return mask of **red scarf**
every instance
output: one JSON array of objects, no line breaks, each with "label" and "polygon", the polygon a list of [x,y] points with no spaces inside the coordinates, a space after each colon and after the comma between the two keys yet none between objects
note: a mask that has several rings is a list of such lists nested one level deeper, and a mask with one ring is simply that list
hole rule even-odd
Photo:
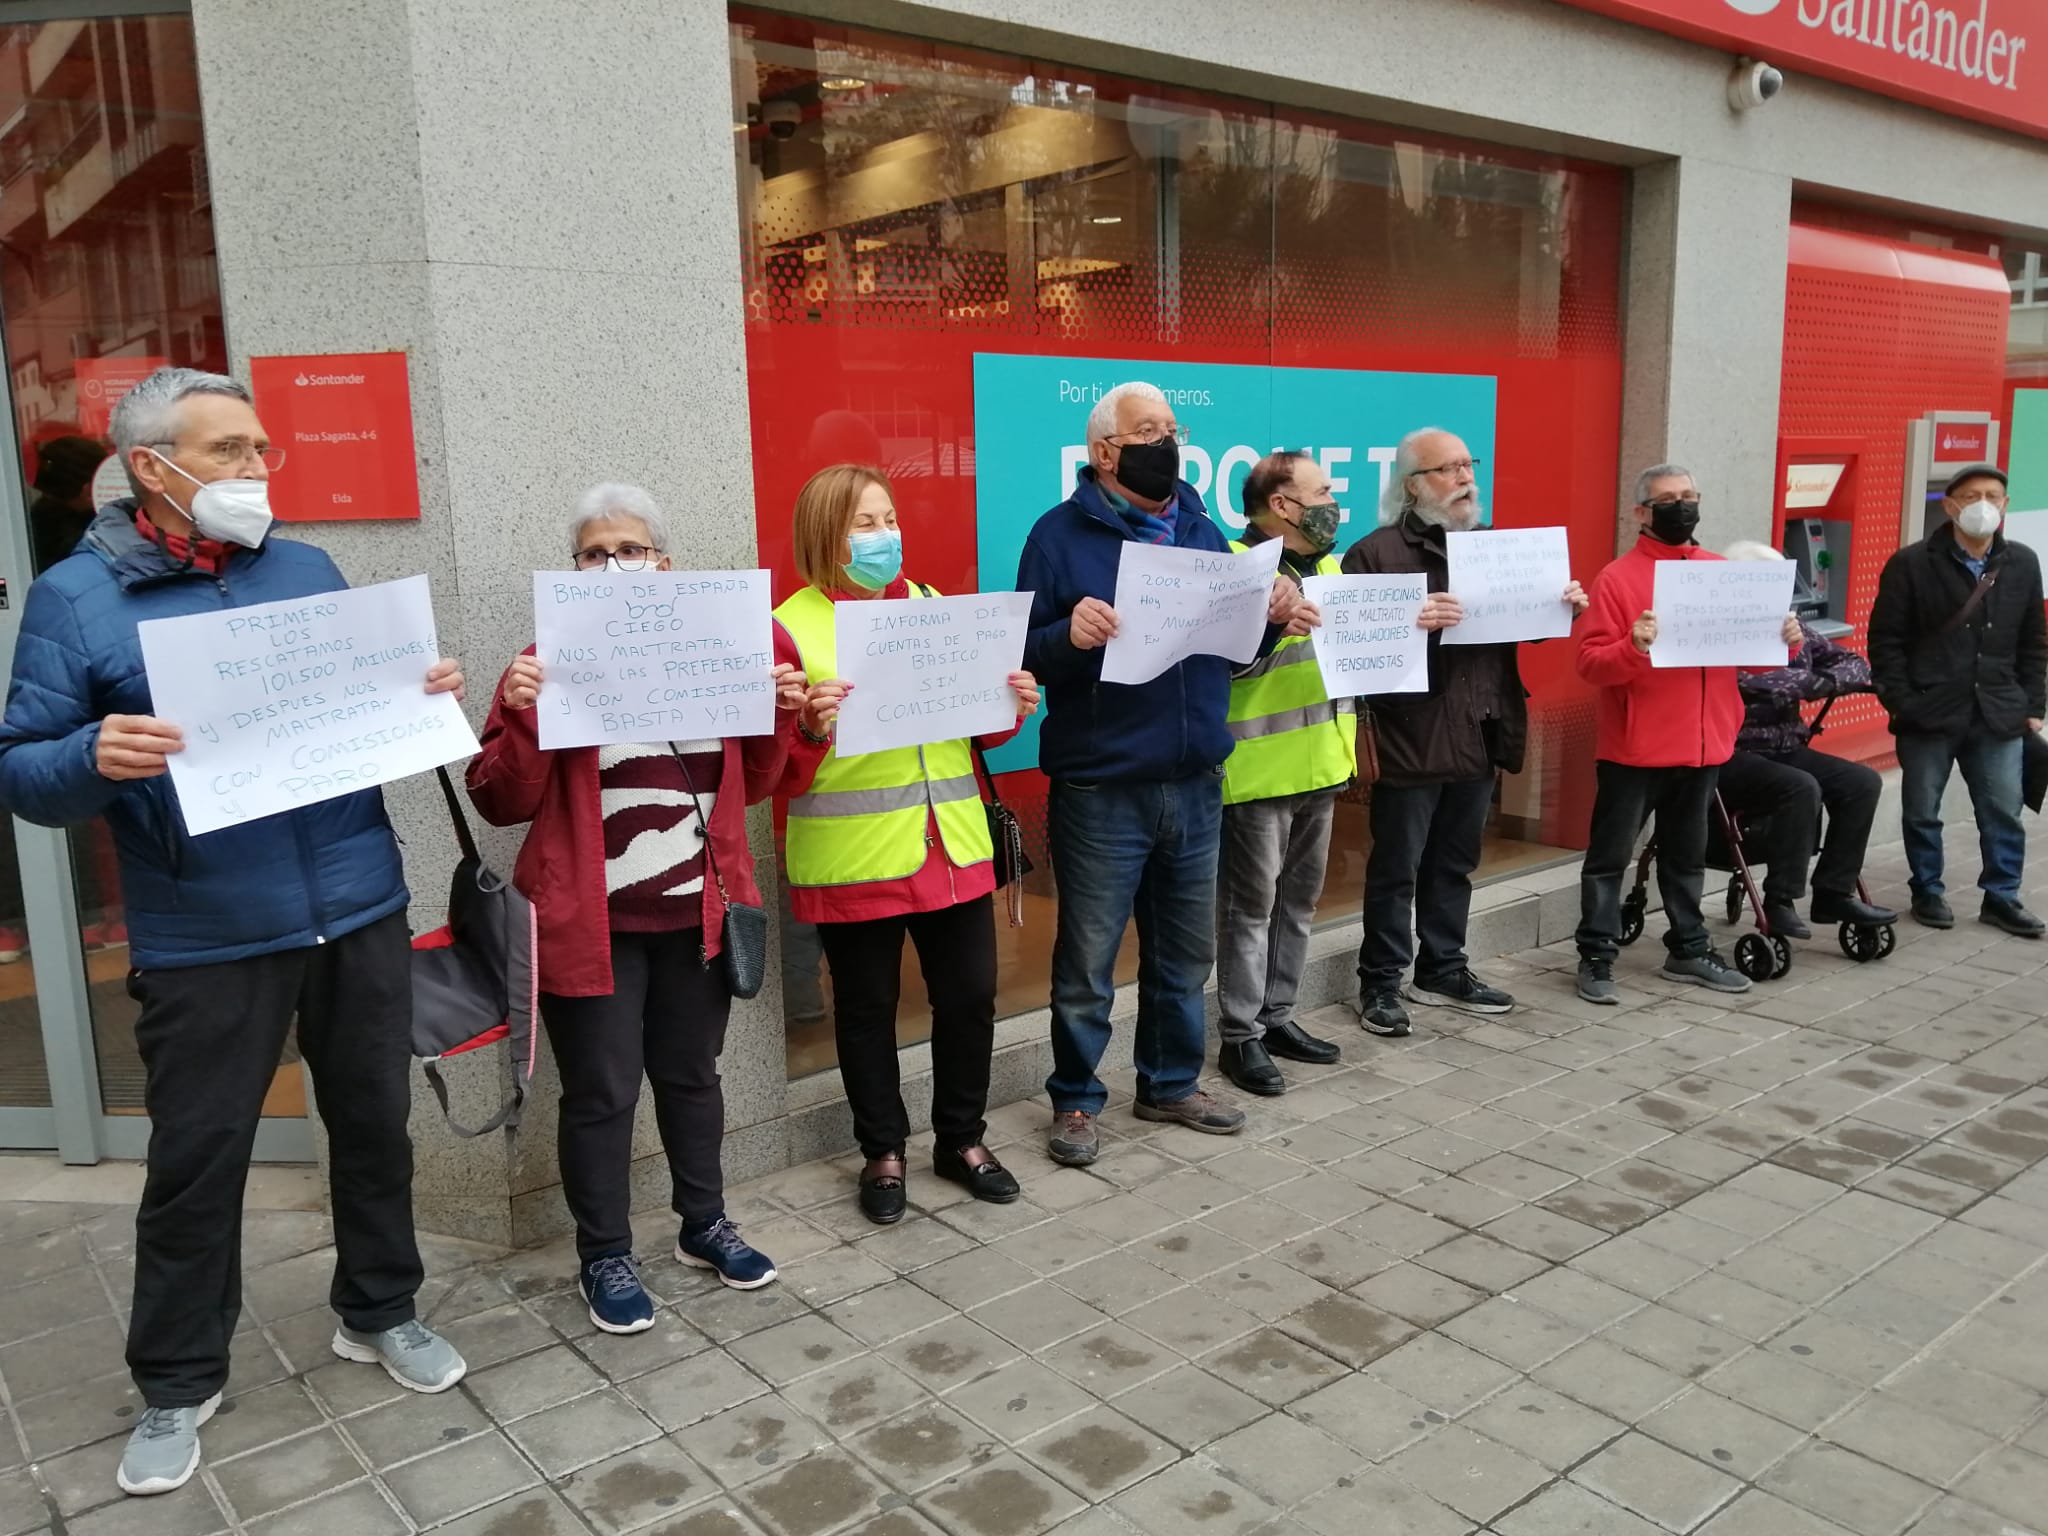
[{"label": "red scarf", "polygon": [[160,546],[173,561],[216,575],[223,569],[231,553],[230,546],[222,542],[204,539],[197,539],[157,529],[145,511],[139,508],[134,516],[137,531]]}]

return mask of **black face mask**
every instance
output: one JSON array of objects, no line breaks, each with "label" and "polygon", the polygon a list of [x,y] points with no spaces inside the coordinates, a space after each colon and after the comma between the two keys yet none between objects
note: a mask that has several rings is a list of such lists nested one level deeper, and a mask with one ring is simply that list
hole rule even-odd
[{"label": "black face mask", "polygon": [[1127,489],[1146,500],[1164,502],[1173,499],[1180,465],[1179,445],[1173,436],[1166,436],[1153,443],[1123,445],[1120,449],[1115,472],[1117,480]]},{"label": "black face mask", "polygon": [[1694,499],[1653,503],[1649,507],[1650,515],[1649,532],[1660,541],[1670,545],[1684,545],[1690,541],[1697,526],[1700,514],[1700,501]]}]

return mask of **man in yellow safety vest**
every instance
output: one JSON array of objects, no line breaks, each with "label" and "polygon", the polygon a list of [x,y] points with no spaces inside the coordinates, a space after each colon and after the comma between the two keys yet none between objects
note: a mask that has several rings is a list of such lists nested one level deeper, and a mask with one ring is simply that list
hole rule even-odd
[{"label": "man in yellow safety vest", "polygon": [[[1337,794],[1356,774],[1354,701],[1327,698],[1311,635],[1289,637],[1233,675],[1227,721],[1235,744],[1226,766],[1217,904],[1217,977],[1222,1041],[1218,1066],[1241,1090],[1267,1096],[1284,1093],[1287,1083],[1273,1057],[1324,1065],[1340,1059],[1340,1047],[1307,1034],[1292,1017],[1307,954],[1310,928],[1323,882]],[[1280,572],[1298,582],[1308,574],[1341,574],[1331,552],[1344,514],[1332,498],[1331,478],[1311,454],[1281,451],[1264,457],[1248,473],[1241,495],[1247,526],[1243,547],[1274,537],[1284,541]]]}]

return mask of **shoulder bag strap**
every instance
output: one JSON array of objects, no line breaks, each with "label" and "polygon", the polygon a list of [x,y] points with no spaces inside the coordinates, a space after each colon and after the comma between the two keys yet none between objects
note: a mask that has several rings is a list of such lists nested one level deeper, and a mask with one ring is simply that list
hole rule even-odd
[{"label": "shoulder bag strap", "polygon": [[440,766],[435,770],[451,818],[456,839],[463,858],[474,861],[479,859],[478,851],[452,779],[445,766]]},{"label": "shoulder bag strap", "polygon": [[1946,635],[1967,624],[1981,606],[1996,582],[1999,573],[1996,568],[1988,568],[1977,581],[1965,602],[1935,633],[1937,637]]}]

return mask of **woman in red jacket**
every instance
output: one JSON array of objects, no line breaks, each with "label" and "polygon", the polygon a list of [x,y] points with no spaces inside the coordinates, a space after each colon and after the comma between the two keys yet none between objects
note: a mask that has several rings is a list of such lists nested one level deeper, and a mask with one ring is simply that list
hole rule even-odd
[{"label": "woman in red jacket", "polygon": [[[840,464],[816,473],[800,492],[794,510],[794,557],[807,584],[776,609],[775,660],[816,674],[777,794],[791,798],[785,855],[793,918],[816,926],[831,974],[838,1063],[866,1163],[859,1179],[859,1207],[877,1224],[898,1222],[905,1212],[908,1115],[901,1098],[896,1028],[902,948],[906,935],[915,946],[932,1008],[934,1171],[994,1204],[1017,1200],[1020,1186],[982,1143],[990,1076],[997,975],[991,849],[968,742],[956,741],[840,759],[833,725],[850,686],[836,678],[835,610],[839,602],[936,596],[902,577],[902,542],[889,481],[876,470]],[[1021,720],[1036,709],[1040,693],[1031,673],[1008,674]],[[1015,735],[1014,727],[971,744],[991,748]]]},{"label": "woman in red jacket", "polygon": [[[537,909],[541,1009],[561,1079],[559,1155],[565,1195],[578,1229],[579,1283],[593,1322],[608,1333],[634,1333],[652,1326],[654,1308],[632,1264],[629,1170],[633,1125],[643,1074],[653,1085],[657,1122],[672,1175],[674,1207],[683,1222],[674,1253],[682,1263],[713,1269],[726,1285],[752,1290],[777,1278],[773,1262],[746,1243],[724,1213],[720,1156],[724,1111],[718,1064],[730,1003],[719,955],[725,901],[759,902],[745,828],[745,806],[768,797],[779,778],[805,692],[802,675],[778,665],[778,730],[771,736],[543,751],[535,707],[544,667],[530,646],[506,670],[466,781],[478,811],[496,826],[532,823],[515,867],[515,882]],[[647,491],[605,483],[585,492],[570,531],[576,569],[669,570],[665,520]]]}]

